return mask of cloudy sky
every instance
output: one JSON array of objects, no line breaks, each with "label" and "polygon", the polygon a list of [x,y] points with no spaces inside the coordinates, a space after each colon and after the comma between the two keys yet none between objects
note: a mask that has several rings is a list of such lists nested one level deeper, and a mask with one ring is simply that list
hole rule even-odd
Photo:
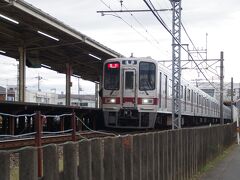
[{"label": "cloudy sky", "polygon": [[[150,56],[155,59],[160,60],[171,60],[171,37],[150,12],[144,13],[135,13],[132,15],[129,13],[107,14],[103,16],[95,11],[109,10],[132,9],[148,9],[143,0],[123,0],[123,7],[118,0],[40,0],[25,0],[29,3],[44,11],[68,25],[127,57],[132,54],[137,57],[143,57]],[[224,51],[225,81],[229,81],[232,76],[235,82],[240,82],[239,73],[240,60],[238,58],[238,48],[240,40],[239,34],[240,30],[240,0],[220,0],[216,1],[202,0],[182,0],[182,21],[189,35],[197,48],[201,50],[206,48],[206,32],[208,35],[208,59],[220,59],[220,51]],[[50,90],[51,88],[56,87],[58,92],[65,90],[64,83],[60,84],[54,79],[59,78],[64,78],[64,75],[41,69],[27,70],[27,85],[29,89],[37,89],[37,78],[38,74],[43,78],[41,81],[41,88]],[[0,65],[9,67],[13,73],[8,73],[11,71],[4,72],[5,69],[1,70],[0,85],[13,84],[16,78],[16,61],[0,56]],[[156,9],[170,9],[171,7],[169,0],[151,0]],[[80,83],[85,93],[94,93],[94,84],[81,80]],[[183,70],[183,76],[189,80],[195,78],[204,78],[195,71]],[[162,18],[171,30],[171,11],[159,12]],[[190,44],[186,34],[182,30],[182,44]],[[73,78],[73,92],[77,93],[77,80]],[[217,79],[212,74],[204,70],[209,79]],[[219,72],[218,64],[212,68]],[[182,51],[183,59],[187,57],[186,53]],[[189,73],[196,74],[189,78]],[[188,48],[193,49],[191,45]]]}]

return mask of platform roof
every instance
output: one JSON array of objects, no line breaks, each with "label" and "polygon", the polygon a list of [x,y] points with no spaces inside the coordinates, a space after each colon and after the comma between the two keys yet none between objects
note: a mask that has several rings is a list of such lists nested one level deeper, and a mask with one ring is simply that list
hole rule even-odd
[{"label": "platform roof", "polygon": [[[61,73],[65,73],[66,63],[72,64],[73,68],[73,74],[80,76],[84,79],[92,81],[99,81],[99,76],[102,71],[102,64],[105,59],[116,57],[121,57],[122,55],[72,28],[46,13],[24,1],[20,0],[0,0],[0,54],[17,59],[19,58],[19,47],[26,47],[26,58],[28,67],[40,67],[38,66],[46,67]],[[52,36],[47,38],[46,34]]]}]

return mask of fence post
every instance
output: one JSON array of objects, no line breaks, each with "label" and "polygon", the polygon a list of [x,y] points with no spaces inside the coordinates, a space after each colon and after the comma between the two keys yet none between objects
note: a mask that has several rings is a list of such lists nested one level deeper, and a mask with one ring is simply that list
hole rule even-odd
[{"label": "fence post", "polygon": [[140,135],[133,135],[133,180],[140,180],[141,174],[141,155],[140,150],[141,152],[140,148],[141,150],[140,141]]},{"label": "fence post", "polygon": [[91,141],[89,140],[83,140],[79,142],[79,170],[78,168],[79,175],[79,179],[82,180],[91,180],[92,178],[92,172],[91,155]]},{"label": "fence post", "polygon": [[114,147],[115,153],[114,151],[115,157],[115,168],[116,176],[116,180],[124,180],[125,175],[124,166],[124,157],[123,144],[122,142],[123,138],[121,137],[117,137],[116,139],[115,137]]},{"label": "fence post", "polygon": [[72,133],[72,141],[76,141],[76,119],[75,112],[73,112],[72,115],[71,119]]},{"label": "fence post", "polygon": [[35,123],[35,129],[36,133],[35,138],[35,146],[37,147],[38,153],[37,151],[38,155],[38,177],[42,177],[42,150],[41,148],[42,144],[41,140],[42,134],[42,123],[41,112],[39,111],[36,112]]},{"label": "fence post", "polygon": [[8,152],[7,151],[3,151],[1,152],[0,150],[0,180],[9,180],[10,178],[10,156]]},{"label": "fence post", "polygon": [[159,133],[155,133],[153,134],[154,138],[154,158],[153,156],[154,160],[153,158],[154,164],[154,179],[156,180],[161,179],[159,175],[159,163],[160,165],[159,160]]},{"label": "fence post", "polygon": [[142,180],[148,179],[148,173],[147,175],[148,167],[148,143],[147,143],[148,141],[147,136],[146,134],[142,134],[140,137],[140,143],[141,149],[140,147],[141,163],[141,176]]},{"label": "fence post", "polygon": [[110,138],[105,138],[103,139],[104,141],[104,156],[103,160],[104,174],[104,180],[111,180],[115,179],[115,170],[114,155],[115,157],[114,152],[114,140],[116,139]]},{"label": "fence post", "polygon": [[19,153],[20,160],[19,165],[19,180],[36,180],[38,179],[37,164],[37,153],[35,148],[27,148],[23,150]]},{"label": "fence post", "polygon": [[69,142],[63,146],[63,151],[64,157],[63,162],[64,160],[64,173],[63,171],[64,176],[64,180],[76,180],[77,178],[78,171],[77,170],[77,151],[76,144],[72,143],[74,142]]},{"label": "fence post", "polygon": [[125,176],[125,180],[132,180],[133,178],[133,163],[132,159],[133,153],[132,140],[132,136],[128,135],[124,137],[123,138],[123,142],[122,140],[123,144],[124,156]]},{"label": "fence post", "polygon": [[57,147],[56,145],[50,145],[44,148],[43,149],[43,169],[44,179],[49,180],[58,180],[59,178],[59,163]]},{"label": "fence post", "polygon": [[154,152],[154,142],[153,135],[152,133],[148,133],[147,136],[147,165],[148,163],[147,173],[148,179],[152,180],[153,179],[154,171],[154,154],[153,156]]},{"label": "fence post", "polygon": [[91,148],[92,164],[92,180],[103,180],[103,161],[102,144],[102,140],[100,139],[95,139],[91,140]]}]

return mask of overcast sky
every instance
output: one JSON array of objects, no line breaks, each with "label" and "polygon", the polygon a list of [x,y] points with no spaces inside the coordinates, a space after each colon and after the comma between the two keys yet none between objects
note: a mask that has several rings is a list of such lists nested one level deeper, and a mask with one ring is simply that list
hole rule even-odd
[{"label": "overcast sky", "polygon": [[[150,12],[146,13],[136,13],[132,15],[129,13],[101,15],[95,12],[102,10],[110,10],[104,5],[103,1],[112,9],[116,10],[123,9],[148,9],[143,0],[123,0],[123,6],[121,7],[119,0],[31,0],[25,0],[29,3],[40,9],[79,31],[114,50],[126,56],[133,55],[137,57],[150,56],[155,59],[160,60],[171,59],[171,37]],[[220,0],[216,1],[202,0],[182,0],[182,21],[189,35],[197,48],[202,49],[206,49],[206,33],[208,33],[208,58],[216,59],[220,58],[220,51],[224,51],[225,81],[229,81],[232,76],[235,82],[240,82],[239,73],[239,67],[240,63],[239,54],[239,45],[240,39],[239,35],[240,29],[240,0]],[[41,69],[27,70],[27,85],[29,89],[37,89],[37,79],[35,78],[38,74],[44,78],[41,82],[41,88],[46,89],[57,88],[58,92],[65,91],[64,84],[57,83],[56,78],[63,78],[66,76]],[[0,55],[0,64],[2,67],[7,65],[11,72],[5,69],[1,70],[0,85],[9,84],[13,84],[16,77],[16,61],[5,58]],[[171,8],[169,0],[152,0],[152,2],[157,9],[167,9]],[[171,29],[172,12],[168,11],[159,13],[169,28]],[[84,92],[93,93],[94,85],[81,81]],[[182,44],[190,44],[183,30],[182,33]],[[75,78],[73,81],[73,92],[77,92],[77,82]],[[189,79],[189,72],[183,70],[183,76],[187,79]],[[216,78],[209,74],[205,74],[211,79]],[[186,53],[182,52],[183,59],[186,57]],[[212,67],[219,72],[219,67]],[[191,78],[203,78],[197,76]]]}]

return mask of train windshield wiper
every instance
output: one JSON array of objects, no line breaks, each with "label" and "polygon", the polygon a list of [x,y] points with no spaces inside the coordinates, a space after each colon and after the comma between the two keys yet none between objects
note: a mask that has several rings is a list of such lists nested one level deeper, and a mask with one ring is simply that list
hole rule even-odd
[{"label": "train windshield wiper", "polygon": [[113,89],[110,93],[110,97],[112,95],[115,90]]},{"label": "train windshield wiper", "polygon": [[[150,89],[150,85],[149,82],[146,79],[143,79],[142,83],[143,82],[142,85],[144,86],[142,87],[143,91],[146,93],[146,95],[149,95],[149,93],[147,92],[148,89]],[[145,85],[147,85],[145,86]],[[146,86],[148,86],[146,87]]]},{"label": "train windshield wiper", "polygon": [[143,89],[147,96],[148,94],[149,96],[149,94],[146,89]]}]

